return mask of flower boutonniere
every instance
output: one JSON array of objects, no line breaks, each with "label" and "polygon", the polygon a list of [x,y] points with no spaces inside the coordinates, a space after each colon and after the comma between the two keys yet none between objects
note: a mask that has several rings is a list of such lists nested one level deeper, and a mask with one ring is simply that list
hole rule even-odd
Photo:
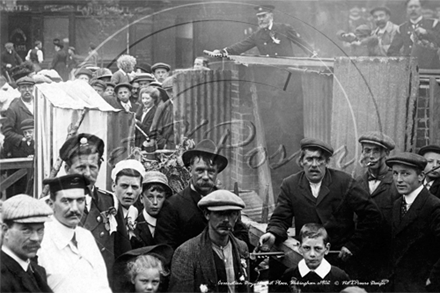
[{"label": "flower boutonniere", "polygon": [[115,216],[117,213],[117,211],[115,207],[111,207],[106,211],[104,211],[100,213],[103,220],[103,222],[107,231],[109,231],[109,235],[117,230],[117,222],[115,218]]},{"label": "flower boutonniere", "polygon": [[279,40],[276,36],[276,33],[273,31],[269,31],[269,34],[273,42],[273,43],[278,44],[280,44],[280,38]]},{"label": "flower boutonniere", "polygon": [[200,288],[200,292],[203,293],[207,293],[209,292],[208,287],[207,285],[203,284],[201,284],[199,288]]},{"label": "flower boutonniere", "polygon": [[241,273],[239,279],[242,282],[246,281],[247,277],[247,269],[248,265],[247,264],[247,260],[244,258],[240,258],[241,269]]},{"label": "flower boutonniere", "polygon": [[131,237],[136,237],[134,231],[136,228],[136,226],[137,222],[133,219],[130,217],[128,217],[127,220],[127,225],[126,223],[129,239],[133,238]]}]

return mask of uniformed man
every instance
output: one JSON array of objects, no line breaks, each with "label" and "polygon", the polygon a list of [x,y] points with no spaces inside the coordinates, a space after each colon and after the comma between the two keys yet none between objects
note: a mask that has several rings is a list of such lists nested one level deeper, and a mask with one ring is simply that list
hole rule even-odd
[{"label": "uniformed man", "polygon": [[50,218],[47,217],[53,213],[50,207],[43,202],[24,194],[19,194],[5,201],[2,208],[2,223],[3,243],[1,249],[1,254],[0,263],[1,271],[0,292],[52,292],[47,283],[46,270],[34,261],[36,255],[44,236],[45,227],[44,223]]},{"label": "uniformed man", "polygon": [[131,247],[125,227],[122,209],[117,209],[118,205],[117,199],[109,192],[98,188],[95,185],[103,158],[104,148],[104,142],[99,138],[94,135],[86,133],[82,133],[72,137],[65,142],[60,150],[60,157],[65,163],[65,170],[67,174],[83,174],[89,181],[90,194],[86,195],[84,214],[79,225],[91,231],[104,258],[109,276],[111,276],[111,271],[115,257],[131,249]]},{"label": "uniformed man", "polygon": [[238,55],[256,47],[261,55],[269,57],[286,56],[291,57],[295,56],[292,46],[292,43],[304,51],[306,56],[315,56],[316,54],[311,46],[305,41],[301,37],[291,26],[287,24],[275,23],[273,19],[273,11],[275,7],[271,5],[264,5],[255,7],[256,13],[258,20],[258,30],[244,40],[221,50],[214,50],[213,55]]},{"label": "uniformed man", "polygon": [[424,185],[430,192],[432,194],[438,198],[440,198],[440,146],[434,145],[428,145],[423,147],[419,151],[419,155],[424,156],[427,161],[426,169],[424,170],[425,174],[425,178],[423,182]]}]

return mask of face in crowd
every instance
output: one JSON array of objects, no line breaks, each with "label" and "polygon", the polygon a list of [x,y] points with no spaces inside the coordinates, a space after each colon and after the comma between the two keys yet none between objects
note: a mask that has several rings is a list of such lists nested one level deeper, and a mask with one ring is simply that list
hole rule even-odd
[{"label": "face in crowd", "polygon": [[410,20],[415,20],[421,16],[422,14],[422,8],[421,4],[419,0],[410,0],[407,4],[407,14]]},{"label": "face in crowd", "polygon": [[141,195],[141,201],[143,205],[145,210],[149,215],[153,217],[157,217],[161,209],[166,198],[166,190],[161,184],[153,183],[151,184],[147,184],[144,189]]},{"label": "face in crowd", "polygon": [[51,203],[54,213],[54,217],[62,224],[70,228],[75,228],[79,224],[85,208],[85,190],[81,188],[77,188],[71,189],[57,191],[54,198]]},{"label": "face in crowd", "polygon": [[300,161],[300,165],[303,169],[305,173],[306,178],[312,183],[319,183],[323,178],[325,174],[328,161],[328,159],[324,156],[322,151],[318,149],[318,150],[305,149],[303,157]]},{"label": "face in crowd", "polygon": [[113,96],[114,94],[114,87],[112,86],[107,86],[105,91],[104,94],[104,95],[109,96]]},{"label": "face in crowd", "polygon": [[23,135],[27,142],[28,141],[32,141],[34,138],[34,129],[27,129],[23,131]]},{"label": "face in crowd", "polygon": [[9,224],[5,223],[2,225],[2,229],[3,245],[9,248],[13,252],[21,259],[25,261],[36,256],[38,250],[41,246],[44,234],[44,223],[19,223],[13,222]]},{"label": "face in crowd", "polygon": [[273,14],[269,12],[264,12],[266,13],[260,13],[257,15],[258,23],[259,28],[264,29],[264,28],[268,28],[270,24],[273,20]]},{"label": "face in crowd", "polygon": [[105,95],[104,94],[104,89],[102,87],[98,86],[93,86],[93,89],[101,96]]},{"label": "face in crowd", "polygon": [[100,158],[98,153],[91,154],[82,154],[78,156],[74,156],[71,161],[71,163],[69,166],[66,162],[65,169],[67,174],[77,174],[84,175],[90,182],[90,187],[93,187],[97,179],[99,173],[100,165]]},{"label": "face in crowd", "polygon": [[330,243],[325,244],[322,235],[317,237],[304,237],[301,242],[299,250],[303,256],[306,263],[309,269],[316,269],[321,263],[324,258],[328,253],[330,249]]},{"label": "face in crowd", "polygon": [[364,162],[368,167],[369,168],[373,170],[380,170],[380,169],[385,163],[387,152],[385,149],[377,145],[368,143],[363,143],[362,146],[362,154]]},{"label": "face in crowd", "polygon": [[163,68],[159,68],[155,70],[154,73],[155,78],[160,82],[164,82],[162,81],[169,76],[169,71],[166,69]]},{"label": "face in crowd", "polygon": [[129,101],[130,95],[130,89],[126,87],[119,87],[117,91],[117,97],[121,102],[126,103]]},{"label": "face in crowd", "polygon": [[407,195],[409,194],[420,186],[424,177],[424,175],[422,171],[416,169],[406,165],[402,164],[394,164],[392,167],[393,175],[393,179],[395,183],[398,193],[402,195]]},{"label": "face in crowd", "polygon": [[424,154],[425,159],[427,160],[427,164],[424,171],[429,182],[430,181],[435,180],[439,178],[440,178],[440,168],[435,170],[431,172],[431,170],[432,170],[440,166],[440,154],[438,153],[432,152],[428,152]]},{"label": "face in crowd", "polygon": [[85,82],[89,83],[90,79],[91,78],[87,75],[85,74],[81,74],[79,75],[78,75],[76,79],[80,80],[84,80]]},{"label": "face in crowd", "polygon": [[143,92],[142,94],[141,101],[145,109],[146,107],[147,109],[153,107],[155,101],[154,100],[149,93]]},{"label": "face in crowd", "polygon": [[373,13],[373,19],[376,26],[382,29],[385,27],[391,16],[384,11],[382,10],[378,10]]},{"label": "face in crowd", "polygon": [[141,183],[142,177],[136,177],[123,175],[118,177],[116,177],[116,181],[113,185],[113,190],[119,201],[122,206],[127,209],[137,201],[142,190],[141,187]]},{"label": "face in crowd", "polygon": [[209,161],[199,157],[196,157],[190,166],[191,183],[198,192],[202,195],[206,195],[210,193],[214,189],[217,178],[218,172],[218,166]]},{"label": "face in crowd", "polygon": [[34,85],[22,85],[18,86],[18,89],[24,102],[29,102],[34,99],[33,98]]},{"label": "face in crowd", "polygon": [[239,211],[235,210],[216,211],[212,211],[206,210],[205,213],[205,217],[208,221],[208,225],[211,233],[215,233],[214,234],[220,237],[224,237],[228,235],[232,232],[236,222],[239,216]]},{"label": "face in crowd", "polygon": [[139,82],[136,81],[132,83],[132,87],[131,92],[133,97],[137,98],[139,93],[140,86]]}]

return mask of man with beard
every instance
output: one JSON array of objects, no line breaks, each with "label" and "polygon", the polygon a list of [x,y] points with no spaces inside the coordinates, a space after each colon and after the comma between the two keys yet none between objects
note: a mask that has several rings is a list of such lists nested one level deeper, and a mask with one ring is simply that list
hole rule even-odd
[{"label": "man with beard", "polygon": [[275,23],[273,19],[273,11],[275,7],[271,5],[255,6],[256,13],[258,20],[258,30],[244,40],[221,50],[214,50],[213,55],[238,55],[251,49],[257,47],[260,54],[269,57],[286,56],[291,57],[295,56],[292,46],[292,43],[303,50],[306,56],[315,56],[316,54],[311,46],[305,41],[301,37],[291,26],[287,24]]},{"label": "man with beard", "polygon": [[379,43],[378,45],[381,51],[381,55],[386,56],[388,50],[399,27],[395,24],[390,21],[391,12],[387,7],[381,6],[383,7],[376,7],[371,10],[371,14],[373,18],[374,22],[377,27],[372,33],[373,36],[377,36]]},{"label": "man with beard", "polygon": [[202,198],[198,203],[198,207],[203,210],[203,214],[208,222],[205,230],[199,235],[185,242],[175,251],[172,262],[169,292],[249,292],[246,285],[247,277],[246,259],[248,255],[248,249],[245,243],[232,235],[233,228],[240,216],[240,210],[246,206],[241,198],[227,190],[217,190]]},{"label": "man with beard", "polygon": [[85,208],[79,225],[89,230],[92,234],[104,259],[110,277],[115,258],[131,249],[123,217],[122,209],[118,209],[118,202],[116,197],[109,192],[95,186],[95,185],[103,158],[104,148],[104,142],[99,138],[91,134],[81,133],[68,139],[63,145],[60,150],[60,157],[65,163],[65,170],[67,174],[77,174],[84,175],[89,181],[88,187],[90,191],[85,197]]},{"label": "man with beard", "polygon": [[45,269],[37,264],[34,260],[43,238],[45,229],[44,223],[49,220],[48,216],[52,214],[51,208],[43,202],[24,194],[20,194],[9,199],[4,202],[2,208],[2,225],[3,243],[1,249],[1,273],[0,292],[52,292],[47,283]]},{"label": "man with beard", "polygon": [[[183,162],[190,172],[191,176],[189,185],[182,191],[170,197],[164,204],[157,220],[155,235],[156,243],[164,243],[170,245],[175,249],[186,241],[200,234],[206,227],[207,221],[201,210],[196,206],[201,199],[216,189],[215,185],[217,180],[217,175],[225,169],[228,163],[227,158],[219,154],[213,141],[206,139],[200,142],[195,148],[187,151],[182,156]],[[247,230],[242,228],[240,218],[234,230],[237,237],[248,242]]]},{"label": "man with beard", "polygon": [[408,21],[400,25],[398,30],[388,50],[388,56],[398,56],[417,57],[419,67],[426,69],[436,69],[440,68],[440,61],[437,52],[440,45],[440,27],[438,19],[430,19],[423,17],[422,12],[423,0],[407,0],[406,3]]},{"label": "man with beard", "polygon": [[[295,225],[296,235],[299,235],[301,227],[305,224],[310,223],[322,224],[328,232],[331,240],[330,242],[333,249],[340,252],[337,256],[329,257],[329,262],[345,270],[352,277],[356,277],[360,272],[356,270],[357,266],[356,258],[359,253],[367,253],[362,250],[373,238],[381,221],[381,215],[379,210],[367,193],[351,176],[341,171],[328,168],[330,158],[333,154],[333,148],[328,144],[317,139],[305,138],[301,141],[301,151],[298,163],[304,170],[284,179],[281,186],[281,191],[276,206],[265,233],[261,236],[259,241],[262,250],[270,250],[276,241],[281,242],[287,239],[287,229],[291,226],[293,217],[295,217]],[[355,216],[358,217],[355,224]]]},{"label": "man with beard", "polygon": [[424,170],[425,174],[425,178],[423,182],[424,185],[430,192],[432,194],[438,198],[440,198],[440,146],[434,145],[423,146],[419,151],[419,155],[424,156],[427,161],[426,169]]},{"label": "man with beard", "polygon": [[87,186],[91,183],[82,175],[74,174],[51,179],[45,179],[42,183],[50,185],[50,203],[53,209],[54,215],[54,219],[50,222],[46,223],[46,234],[41,246],[38,256],[39,263],[47,269],[48,283],[51,288],[54,292],[111,292],[107,278],[107,271],[104,261],[93,236],[91,232],[79,226],[85,206],[85,196],[89,191]]}]

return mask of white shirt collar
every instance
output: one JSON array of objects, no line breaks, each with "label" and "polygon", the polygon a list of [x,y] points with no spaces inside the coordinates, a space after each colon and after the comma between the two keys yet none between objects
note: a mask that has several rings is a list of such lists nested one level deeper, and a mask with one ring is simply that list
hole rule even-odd
[{"label": "white shirt collar", "polygon": [[268,27],[268,30],[271,30],[273,26],[273,21],[271,21]]},{"label": "white shirt collar", "polygon": [[75,229],[70,228],[66,226],[61,223],[54,217],[54,219],[51,223],[51,225],[53,229],[53,233],[51,233],[53,236],[53,240],[57,247],[61,250],[63,249],[70,244],[72,239],[75,232]]},{"label": "white shirt collar", "polygon": [[153,217],[147,213],[145,209],[143,209],[143,215],[147,223],[155,227],[156,226],[157,218]]},{"label": "white shirt collar", "polygon": [[1,250],[6,254],[12,258],[22,267],[24,271],[28,271],[27,270],[30,263],[30,260],[25,261],[20,258],[11,250],[6,246],[4,245],[2,245]]},{"label": "white shirt collar", "polygon": [[[324,258],[321,263],[316,270],[313,271],[317,274],[317,275],[323,279],[324,279],[327,274],[331,271],[331,266],[325,258]],[[301,277],[303,277],[313,270],[308,269],[310,268],[306,265],[306,263],[304,259],[303,259],[298,263],[298,267]]]},{"label": "white shirt collar", "polygon": [[322,183],[322,179],[321,181],[317,183],[313,183],[309,181],[309,182],[313,196],[316,198],[318,197],[320,190],[321,185]]},{"label": "white shirt collar", "polygon": [[414,190],[410,193],[411,194],[405,195],[405,200],[407,205],[409,206],[414,202],[418,195],[422,190],[424,186],[423,187],[423,184],[416,189]]},{"label": "white shirt collar", "polygon": [[420,22],[422,20],[423,16],[419,16],[421,17],[417,18],[414,22],[411,18],[410,20],[411,24],[416,24]]}]

